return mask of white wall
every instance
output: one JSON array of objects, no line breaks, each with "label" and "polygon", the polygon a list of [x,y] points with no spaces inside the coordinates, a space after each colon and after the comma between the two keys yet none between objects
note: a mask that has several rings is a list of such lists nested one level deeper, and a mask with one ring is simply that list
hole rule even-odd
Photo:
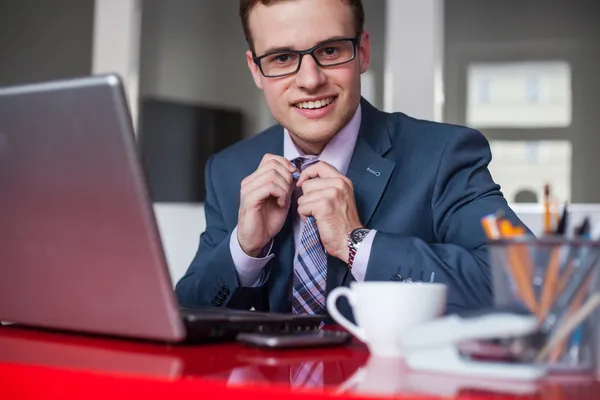
[{"label": "white wall", "polygon": [[138,117],[139,75],[139,64],[142,0],[95,0],[94,21],[92,72],[94,74],[116,73],[122,78],[134,126],[137,127]]},{"label": "white wall", "polygon": [[400,111],[417,118],[442,121],[443,89],[442,75],[444,34],[443,29],[444,24],[443,16],[444,0],[387,0],[386,15],[385,70],[385,111],[391,112]]},{"label": "white wall", "polygon": [[199,244],[200,233],[204,231],[206,222],[205,221],[204,208],[202,204],[184,204],[160,203],[154,205],[154,209],[166,256],[173,285],[183,276],[190,264],[195,254]]}]

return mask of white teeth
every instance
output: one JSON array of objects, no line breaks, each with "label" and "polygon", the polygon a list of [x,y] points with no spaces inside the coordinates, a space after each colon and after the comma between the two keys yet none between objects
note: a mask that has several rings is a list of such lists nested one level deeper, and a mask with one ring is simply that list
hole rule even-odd
[{"label": "white teeth", "polygon": [[332,96],[331,98],[330,98],[314,101],[303,102],[295,104],[296,107],[304,109],[316,109],[324,107],[330,104],[334,99]]}]

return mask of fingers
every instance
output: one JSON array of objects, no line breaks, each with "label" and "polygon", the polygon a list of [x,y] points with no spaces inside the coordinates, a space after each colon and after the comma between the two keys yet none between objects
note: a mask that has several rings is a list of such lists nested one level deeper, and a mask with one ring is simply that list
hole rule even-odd
[{"label": "fingers", "polygon": [[269,171],[274,170],[278,171],[281,176],[291,185],[293,181],[292,173],[297,170],[291,163],[282,157],[266,154],[263,160],[255,172],[250,175],[243,180],[241,186],[243,187],[247,184],[261,177],[264,173]]},{"label": "fingers", "polygon": [[[325,223],[325,226],[337,225],[332,221],[341,221],[343,216],[347,214],[347,204],[339,201],[335,199],[335,195],[331,195],[315,192],[316,197],[308,197],[298,204],[297,212],[303,219],[310,216],[314,217],[318,221],[320,228],[322,223]],[[337,190],[332,188],[331,190]]]},{"label": "fingers", "polygon": [[253,204],[262,201],[271,195],[278,198],[278,204],[282,207],[288,204],[293,188],[293,179],[289,172],[284,176],[275,168],[260,173],[252,179],[242,184],[241,194],[244,204],[249,201]]},{"label": "fingers", "polygon": [[266,164],[273,162],[279,163],[287,169],[292,173],[296,171],[296,167],[287,159],[281,156],[277,155],[270,154],[266,153],[263,157],[260,164],[259,163],[259,168]]},{"label": "fingers", "polygon": [[298,205],[297,212],[300,216],[301,217],[303,222],[306,222],[306,217],[311,216],[315,216],[313,215],[317,212],[318,206],[318,202],[305,202],[304,204],[300,205]]},{"label": "fingers", "polygon": [[[302,187],[303,194],[298,200],[299,207],[311,202],[323,202],[334,205],[343,203],[353,190],[352,182],[331,165],[325,162],[318,162],[303,171],[297,183]],[[312,214],[303,214],[300,209],[299,214],[307,216]]]},{"label": "fingers", "polygon": [[289,186],[293,185],[294,181],[292,174],[288,169],[276,161],[271,161],[260,167],[252,174],[247,177],[242,181],[241,186],[243,188],[248,185],[252,184],[256,184],[255,180],[264,183],[265,179],[268,180],[271,178],[279,177],[286,182],[285,186]]},{"label": "fingers", "polygon": [[280,207],[284,207],[288,205],[293,189],[293,184],[294,180],[291,173],[297,169],[286,159],[275,155],[267,154],[263,158],[257,170],[252,174],[244,179],[241,184],[241,194],[242,202],[248,206],[255,206],[260,204],[266,199],[271,196],[277,198],[277,202]]},{"label": "fingers", "polygon": [[305,169],[300,175],[300,178],[298,179],[297,186],[301,186],[304,187],[304,183],[313,178],[339,178],[343,180],[350,186],[352,185],[350,180],[345,176],[339,172],[336,168],[329,164],[323,161],[319,161]]},{"label": "fingers", "polygon": [[303,195],[307,195],[311,193],[316,191],[320,191],[330,187],[336,188],[342,192],[342,193],[346,193],[350,188],[347,181],[341,177],[336,177],[334,178],[325,178],[313,179],[305,181],[302,185],[302,189]]},{"label": "fingers", "polygon": [[327,213],[334,211],[334,208],[340,205],[344,204],[344,196],[342,190],[332,186],[320,190],[314,191],[310,193],[302,195],[298,200],[298,206],[299,214],[307,216],[310,215],[317,216],[314,214],[306,214],[301,211],[301,207],[311,204],[313,205],[309,208],[314,211],[314,204],[320,204],[319,209],[324,212]]},{"label": "fingers", "polygon": [[274,182],[271,182],[266,184],[258,186],[255,190],[250,191],[244,195],[244,203],[248,205],[258,205],[268,198],[273,197],[277,199],[277,205],[281,207],[285,207],[289,204],[290,194],[289,196],[290,190],[284,188],[280,185]]}]

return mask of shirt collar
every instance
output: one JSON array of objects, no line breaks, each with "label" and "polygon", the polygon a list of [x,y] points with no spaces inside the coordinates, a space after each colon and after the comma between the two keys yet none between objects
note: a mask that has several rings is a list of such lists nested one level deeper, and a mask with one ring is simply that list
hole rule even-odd
[{"label": "shirt collar", "polygon": [[[360,103],[353,117],[348,124],[333,137],[318,156],[319,161],[324,161],[336,168],[341,174],[346,175],[347,171],[354,149],[358,136],[361,120],[361,107]],[[288,130],[284,128],[284,157],[291,161],[296,158],[305,155],[303,151],[296,146],[292,139]]]}]

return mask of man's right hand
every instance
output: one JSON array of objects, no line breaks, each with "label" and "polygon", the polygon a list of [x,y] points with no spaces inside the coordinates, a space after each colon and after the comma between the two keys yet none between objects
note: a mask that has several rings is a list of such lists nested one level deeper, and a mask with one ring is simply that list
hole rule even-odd
[{"label": "man's right hand", "polygon": [[290,161],[281,156],[266,154],[255,172],[244,179],[241,184],[241,195],[237,229],[238,241],[242,250],[251,257],[257,257],[261,251],[282,228],[288,215],[291,197],[296,184],[291,174],[297,170]]}]

